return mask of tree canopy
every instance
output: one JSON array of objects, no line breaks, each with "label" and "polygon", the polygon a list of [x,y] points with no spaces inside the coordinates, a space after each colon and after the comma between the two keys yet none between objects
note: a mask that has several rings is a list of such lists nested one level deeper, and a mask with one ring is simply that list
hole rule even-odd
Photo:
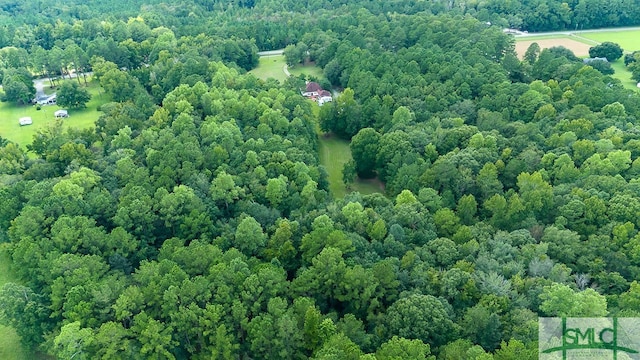
[{"label": "tree canopy", "polygon": [[621,47],[617,43],[609,42],[604,42],[600,44],[590,48],[589,51],[589,55],[592,57],[602,57],[606,58],[608,62],[612,62],[622,57],[623,51]]},{"label": "tree canopy", "polygon": [[[38,130],[29,145],[0,140],[0,239],[6,246],[17,280],[0,288],[0,321],[15,328],[25,346],[59,358],[279,359],[536,359],[538,316],[637,316],[640,268],[639,245],[640,97],[602,70],[585,64],[566,48],[530,48],[522,62],[515,56],[513,38],[503,33],[502,25],[534,29],[603,26],[617,13],[621,24],[634,21],[612,6],[593,11],[594,3],[457,3],[401,1],[323,1],[311,3],[269,1],[97,2],[93,8],[77,3],[30,12],[39,3],[20,1],[0,6],[0,20],[12,15],[24,24],[0,27],[0,56],[6,95],[31,93],[31,73],[67,79],[60,91],[81,93],[84,75],[90,71],[108,99],[92,129],[63,128],[60,123]],[[287,62],[313,62],[340,96],[319,108],[300,94],[300,79],[264,81],[246,72],[258,64],[257,50],[287,47]],[[318,129],[349,141],[353,159],[345,167],[344,178],[374,178],[384,185],[384,193],[351,193],[336,199],[329,189],[330,177],[320,161]]]}]

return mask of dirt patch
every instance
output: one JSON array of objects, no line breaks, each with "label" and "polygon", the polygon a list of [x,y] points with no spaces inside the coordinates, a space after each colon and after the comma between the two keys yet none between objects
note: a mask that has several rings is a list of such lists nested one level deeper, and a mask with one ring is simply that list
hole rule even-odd
[{"label": "dirt patch", "polygon": [[571,50],[576,56],[581,57],[589,55],[588,50],[594,45],[589,45],[584,43],[567,38],[560,38],[556,39],[533,40],[521,41],[517,41],[515,47],[516,52],[518,57],[522,59],[526,51],[532,43],[537,42],[541,49],[550,48],[556,46],[562,46]]}]

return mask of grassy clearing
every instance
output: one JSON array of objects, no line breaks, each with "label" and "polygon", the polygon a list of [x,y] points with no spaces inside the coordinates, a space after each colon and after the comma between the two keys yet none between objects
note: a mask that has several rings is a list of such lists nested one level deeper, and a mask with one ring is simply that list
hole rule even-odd
[{"label": "grassy clearing", "polygon": [[634,90],[638,89],[635,81],[631,79],[632,73],[625,67],[623,59],[619,59],[616,61],[610,64],[615,71],[612,77],[620,80],[623,86],[628,89]]},{"label": "grassy clearing", "polygon": [[[342,171],[344,164],[352,159],[348,141],[340,139],[334,136],[319,135],[320,161],[327,170],[330,190],[334,198],[342,198],[349,192],[346,187],[342,179]],[[351,186],[351,191],[357,191],[363,194],[369,194],[378,192],[382,192],[381,183],[375,180],[364,180],[357,179]]]},{"label": "grassy clearing", "polygon": [[[23,148],[32,141],[34,135],[38,130],[43,129],[55,122],[54,112],[62,108],[56,105],[42,106],[40,110],[36,110],[36,106],[32,105],[26,105],[20,106],[10,103],[0,103],[0,136],[17,143]],[[64,120],[65,126],[80,128],[88,128],[94,126],[100,114],[96,109],[110,99],[102,92],[99,86],[96,82],[90,82],[88,89],[92,97],[85,109],[73,109],[69,110],[69,118]],[[26,116],[31,117],[33,121],[33,125],[23,126],[19,126],[18,119]]]},{"label": "grassy clearing", "polygon": [[16,333],[14,329],[1,325],[0,326],[0,358],[6,360],[28,360],[36,358],[23,349],[20,343],[19,337]]},{"label": "grassy clearing", "polygon": [[318,78],[322,78],[324,77],[322,69],[313,63],[311,63],[304,65],[297,65],[293,67],[289,67],[288,69],[292,75],[297,76],[304,74],[312,76]]},{"label": "grassy clearing", "polygon": [[285,65],[285,59],[283,55],[277,55],[273,56],[264,56],[259,58],[259,66],[249,72],[259,78],[266,80],[269,78],[273,78],[281,82],[285,81],[287,76],[283,73],[283,68]]},{"label": "grassy clearing", "polygon": [[[45,359],[43,356],[26,351],[21,345],[19,336],[16,333],[14,329],[6,326],[0,325],[0,359],[7,360],[22,360]],[[14,280],[10,267],[11,261],[9,256],[6,251],[6,244],[0,244],[0,287],[6,283]]]},{"label": "grassy clearing", "polygon": [[611,42],[617,43],[626,51],[633,52],[631,51],[640,50],[640,30],[630,30],[628,31],[604,32],[596,32],[580,33],[579,35],[585,38],[600,42],[610,41]]}]

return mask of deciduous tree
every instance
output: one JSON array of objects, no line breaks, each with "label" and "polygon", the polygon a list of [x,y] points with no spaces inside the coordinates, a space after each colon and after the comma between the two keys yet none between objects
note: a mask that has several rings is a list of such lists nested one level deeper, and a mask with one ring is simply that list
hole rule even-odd
[{"label": "deciduous tree", "polygon": [[89,92],[85,89],[80,87],[76,82],[66,81],[60,87],[57,93],[57,104],[62,107],[77,108],[82,108],[86,107],[86,103],[91,99]]}]

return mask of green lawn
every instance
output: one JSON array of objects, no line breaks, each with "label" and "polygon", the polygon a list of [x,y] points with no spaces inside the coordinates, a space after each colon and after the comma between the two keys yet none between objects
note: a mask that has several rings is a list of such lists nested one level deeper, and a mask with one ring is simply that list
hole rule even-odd
[{"label": "green lawn", "polygon": [[632,73],[625,67],[623,59],[619,59],[611,64],[615,72],[612,76],[613,77],[620,80],[624,87],[633,90],[637,90],[637,83],[631,79]]},{"label": "green lawn", "polygon": [[257,67],[249,72],[253,74],[257,77],[265,80],[269,78],[273,78],[283,83],[286,79],[283,69],[285,65],[285,60],[283,55],[276,55],[274,56],[264,56],[259,58],[259,63]]},{"label": "green lawn", "polygon": [[297,76],[303,74],[309,75],[318,78],[324,77],[322,69],[311,62],[310,64],[304,65],[297,65],[293,67],[289,67],[288,71],[289,70],[291,74]]},{"label": "green lawn", "polygon": [[627,31],[603,32],[591,32],[579,33],[580,36],[596,41],[601,42],[610,41],[618,44],[626,51],[633,52],[631,51],[640,50],[640,30],[631,30]]},{"label": "green lawn", "polygon": [[[21,346],[19,337],[16,333],[14,329],[6,326],[0,325],[0,359],[7,360],[22,360],[45,359],[47,358],[39,354],[34,354],[27,351]],[[10,258],[6,251],[6,244],[0,244],[0,288],[6,283],[15,280],[12,275],[10,267]]]},{"label": "green lawn", "polygon": [[[348,141],[340,139],[334,136],[319,135],[320,161],[323,166],[327,169],[330,191],[335,198],[342,198],[348,191],[342,179],[342,171],[344,164],[352,159]],[[357,191],[363,194],[369,194],[377,192],[382,192],[381,185],[377,180],[369,180],[363,181],[358,179],[351,187],[353,191]]]},{"label": "green lawn", "polygon": [[[37,130],[45,128],[55,122],[54,112],[61,108],[56,105],[42,106],[40,110],[36,110],[36,106],[32,105],[26,105],[20,106],[10,103],[0,103],[0,136],[20,144],[23,148],[32,141],[33,137]],[[108,101],[107,97],[101,90],[97,83],[91,82],[88,89],[92,96],[85,109],[69,109],[69,118],[63,120],[65,125],[80,128],[93,127],[100,114],[97,110],[98,107]],[[20,126],[18,122],[19,118],[28,116],[32,118],[34,124],[25,126]]]}]

